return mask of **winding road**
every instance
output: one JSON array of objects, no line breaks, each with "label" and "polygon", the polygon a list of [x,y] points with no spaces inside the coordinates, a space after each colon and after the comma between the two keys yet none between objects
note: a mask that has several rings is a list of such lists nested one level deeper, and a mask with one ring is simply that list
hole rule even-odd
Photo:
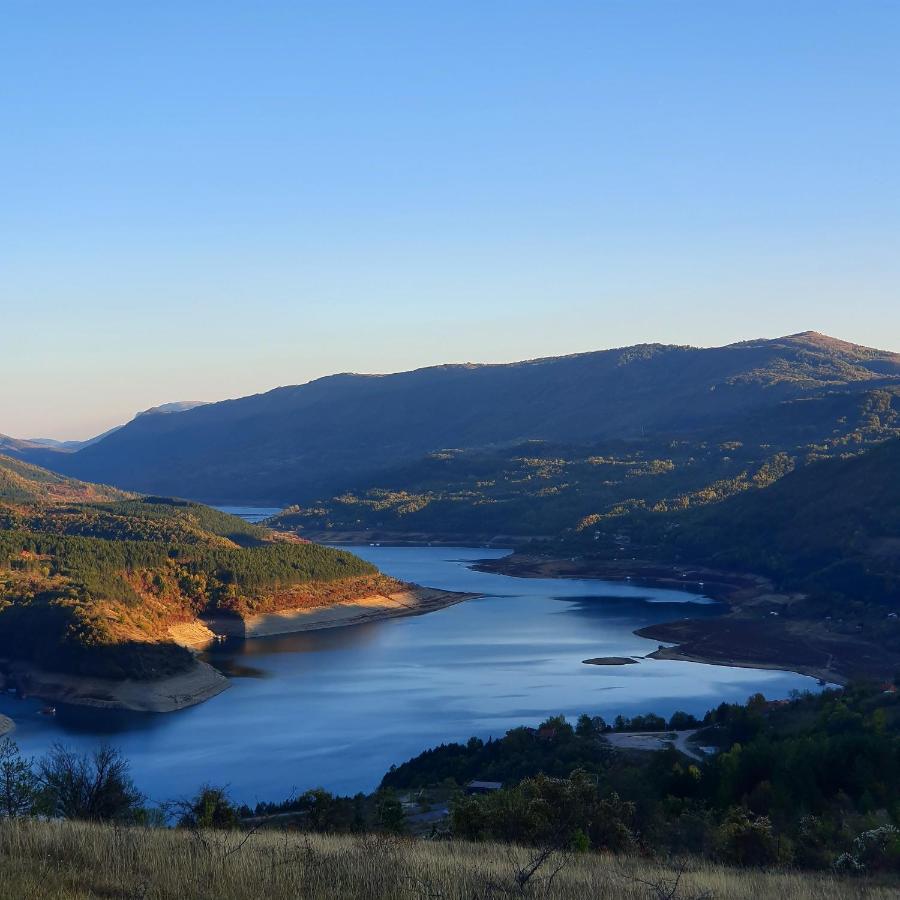
[{"label": "winding road", "polygon": [[643,732],[608,732],[603,735],[613,746],[622,749],[631,749],[647,751],[661,750],[671,746],[688,757],[697,761],[702,761],[706,759],[705,754],[698,747],[688,744],[688,740],[697,733],[697,728],[681,731]]}]

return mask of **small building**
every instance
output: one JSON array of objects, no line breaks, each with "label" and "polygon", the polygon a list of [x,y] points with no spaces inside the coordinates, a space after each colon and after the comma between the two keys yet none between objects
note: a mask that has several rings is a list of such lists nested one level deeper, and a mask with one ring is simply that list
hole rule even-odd
[{"label": "small building", "polygon": [[784,707],[789,706],[791,701],[787,699],[780,699],[778,700],[769,700],[765,702],[764,707],[765,709],[770,710],[778,709]]},{"label": "small building", "polygon": [[493,781],[472,780],[466,786],[466,793],[470,795],[491,793],[502,789],[502,783]]}]

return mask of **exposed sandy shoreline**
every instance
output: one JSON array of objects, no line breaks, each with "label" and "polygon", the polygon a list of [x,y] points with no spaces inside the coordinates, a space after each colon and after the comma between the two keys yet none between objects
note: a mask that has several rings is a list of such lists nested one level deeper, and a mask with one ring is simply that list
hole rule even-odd
[{"label": "exposed sandy shoreline", "polygon": [[0,738],[10,733],[15,728],[15,724],[12,719],[4,715],[0,714]]},{"label": "exposed sandy shoreline", "polygon": [[189,649],[200,648],[212,642],[216,636],[202,621],[196,619],[191,622],[177,624],[169,626],[168,631],[169,635],[174,642]]},{"label": "exposed sandy shoreline", "polygon": [[375,594],[353,600],[326,605],[280,611],[243,617],[209,619],[206,623],[211,633],[250,638],[347,626],[402,616],[418,615],[438,610],[474,598],[476,594],[445,591],[411,585],[409,589],[390,594]]},{"label": "exposed sandy shoreline", "polygon": [[13,678],[23,695],[31,695],[50,701],[108,709],[124,709],[143,712],[170,712],[198,704],[226,690],[230,685],[227,678],[207,663],[197,660],[188,671],[171,677],[152,681],[125,680],[121,681],[91,677],[83,677],[43,670],[24,664],[14,664],[12,668]]},{"label": "exposed sandy shoreline", "polygon": [[[479,595],[411,586],[406,590],[388,594],[374,594],[349,601],[242,617],[235,616],[176,624],[167,629],[172,640],[191,649],[199,649],[221,636],[248,638],[347,626],[402,616],[418,615],[441,609],[472,598]],[[143,712],[171,712],[201,703],[230,687],[230,681],[210,664],[197,659],[188,671],[168,678],[152,681],[126,680],[122,681],[52,672],[21,663],[11,665],[11,678],[23,695],[35,696],[48,701],[110,709],[124,709]],[[0,717],[0,735],[4,727],[4,717]]]},{"label": "exposed sandy shoreline", "polygon": [[834,684],[845,684],[849,680],[837,671],[800,664],[778,663],[767,663],[760,660],[749,660],[745,661],[732,659],[725,661],[718,660],[695,654],[684,652],[677,646],[658,650],[648,654],[647,658],[693,662],[702,664],[762,670],[787,671],[816,678]]}]

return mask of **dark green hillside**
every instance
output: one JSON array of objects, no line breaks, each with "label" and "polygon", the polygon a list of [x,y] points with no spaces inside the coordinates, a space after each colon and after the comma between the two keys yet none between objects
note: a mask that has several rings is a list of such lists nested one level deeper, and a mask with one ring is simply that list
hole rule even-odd
[{"label": "dark green hillside", "polygon": [[[141,416],[102,440],[73,454],[26,450],[28,458],[77,477],[110,482],[130,489],[216,501],[302,505],[358,487],[384,487],[383,473],[418,461],[443,448],[495,451],[533,440],[582,447],[612,440],[710,440],[713,435],[743,431],[745,422],[755,420],[754,442],[786,442],[785,433],[797,431],[792,420],[781,415],[782,404],[804,398],[821,399],[837,394],[847,397],[900,386],[900,357],[810,333],[772,340],[756,340],[709,350],[656,344],[504,365],[449,365],[383,376],[339,375],[238,400],[212,404],[171,415]],[[835,412],[829,409],[810,423],[816,439],[831,437]],[[764,423],[771,412],[785,434],[776,433]]]},{"label": "dark green hillside", "polygon": [[869,602],[900,606],[900,440],[891,440],[857,457],[824,461],[794,472],[761,493],[742,494],[721,505],[695,513],[683,523],[673,545],[695,555],[703,555],[712,562],[733,565],[773,575],[782,581],[820,592],[857,598]]},{"label": "dark green hillside", "polygon": [[761,491],[747,491],[715,505],[679,513],[642,511],[599,519],[579,540],[596,554],[613,545],[612,534],[625,532],[631,539],[633,551],[645,558],[676,559],[770,575],[781,587],[809,592],[809,611],[826,611],[841,615],[877,609],[900,610],[900,440],[892,439],[854,457],[823,460],[796,470]]},{"label": "dark green hillside", "polygon": [[[701,723],[680,712],[668,722],[651,714],[616,723],[615,731],[646,731],[702,727],[686,757],[673,748],[656,751],[618,750],[608,742],[613,729],[601,719],[582,714],[574,728],[560,716],[545,721],[539,729],[516,728],[496,740],[440,745],[388,771],[381,786],[398,790],[463,787],[472,779],[501,782],[504,788],[478,796],[459,796],[450,808],[453,837],[532,844],[560,829],[569,837],[613,852],[638,845],[645,852],[705,854],[746,867],[782,864],[862,875],[900,871],[900,704],[894,684],[860,683],[843,690],[795,697],[791,701],[769,702],[758,693],[744,705],[722,704],[708,712]],[[719,748],[712,756],[698,752],[698,744]]]},{"label": "dark green hillside", "polygon": [[225,546],[231,543],[250,545],[270,539],[271,533],[241,519],[200,504],[166,498],[138,497],[116,489],[68,478],[15,458],[0,455],[0,527],[23,529],[46,533],[77,535],[109,539],[178,541],[189,543],[215,543],[218,537]]},{"label": "dark green hillside", "polygon": [[586,528],[600,518],[631,510],[674,511],[713,503],[753,488],[765,487],[790,470],[821,458],[845,454],[900,433],[900,389],[880,389],[857,394],[843,393],[788,401],[703,437],[609,442],[583,446],[534,441],[507,448],[443,450],[380,475],[376,481],[350,486],[338,495],[291,508],[274,520],[277,527],[321,532],[326,530],[466,535],[554,536]]}]

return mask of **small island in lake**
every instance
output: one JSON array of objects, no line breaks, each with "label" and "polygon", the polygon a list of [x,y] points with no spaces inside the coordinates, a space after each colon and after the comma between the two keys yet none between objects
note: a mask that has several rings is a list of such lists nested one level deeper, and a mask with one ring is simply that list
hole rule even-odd
[{"label": "small island in lake", "polygon": [[583,660],[583,664],[601,666],[617,666],[637,664],[638,660],[632,658],[611,656],[609,657],[599,657]]}]

